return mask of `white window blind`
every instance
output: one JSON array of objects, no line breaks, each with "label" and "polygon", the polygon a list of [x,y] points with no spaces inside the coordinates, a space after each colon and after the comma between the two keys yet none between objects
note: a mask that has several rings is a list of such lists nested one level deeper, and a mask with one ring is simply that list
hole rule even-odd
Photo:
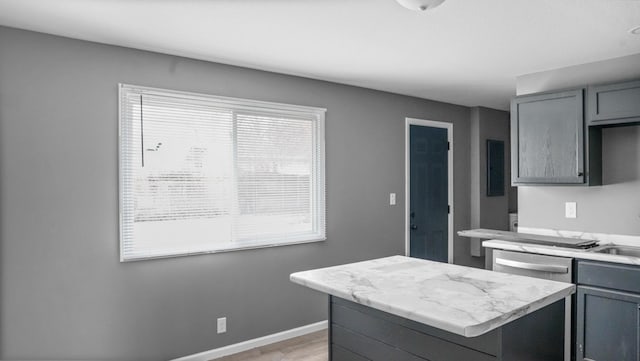
[{"label": "white window blind", "polygon": [[325,239],[324,152],[324,109],[212,96],[125,85],[120,85],[120,183],[121,261],[251,248],[321,240]]}]

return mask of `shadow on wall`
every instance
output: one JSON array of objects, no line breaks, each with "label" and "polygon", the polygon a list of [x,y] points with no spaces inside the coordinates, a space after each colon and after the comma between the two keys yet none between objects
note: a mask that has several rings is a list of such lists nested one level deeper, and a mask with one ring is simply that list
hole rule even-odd
[{"label": "shadow on wall", "polygon": [[603,185],[610,185],[622,183],[636,182],[640,177],[640,125],[636,126],[634,125],[603,129],[602,138],[603,136],[603,152],[602,156],[603,164]]}]

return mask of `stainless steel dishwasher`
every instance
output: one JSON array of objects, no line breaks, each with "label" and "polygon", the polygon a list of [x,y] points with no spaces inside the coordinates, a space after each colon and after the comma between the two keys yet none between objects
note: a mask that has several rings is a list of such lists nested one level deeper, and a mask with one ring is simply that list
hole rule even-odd
[{"label": "stainless steel dishwasher", "polygon": [[[493,250],[492,255],[492,267],[493,271],[551,280],[571,283],[573,279],[572,267],[573,259],[569,258],[534,254],[500,250]],[[564,338],[565,348],[565,361],[571,361],[571,328],[572,302],[570,297],[565,298],[565,334]]]}]

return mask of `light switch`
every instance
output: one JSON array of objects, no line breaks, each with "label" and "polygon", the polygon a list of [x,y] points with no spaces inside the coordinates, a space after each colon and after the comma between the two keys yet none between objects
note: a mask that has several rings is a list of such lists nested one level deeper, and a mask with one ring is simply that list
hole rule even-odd
[{"label": "light switch", "polygon": [[389,204],[392,205],[396,205],[396,193],[390,193],[389,198]]},{"label": "light switch", "polygon": [[568,218],[577,218],[577,203],[575,202],[566,202],[565,205],[565,217]]}]

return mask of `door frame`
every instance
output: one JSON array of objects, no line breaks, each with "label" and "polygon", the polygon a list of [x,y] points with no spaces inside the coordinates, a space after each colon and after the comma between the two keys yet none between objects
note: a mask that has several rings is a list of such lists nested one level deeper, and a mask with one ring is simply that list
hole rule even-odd
[{"label": "door frame", "polygon": [[447,135],[450,148],[448,152],[448,203],[450,207],[450,211],[448,215],[448,263],[453,263],[453,232],[454,208],[453,197],[454,193],[453,184],[453,156],[454,152],[453,133],[453,124],[447,122],[427,120],[406,117],[405,120],[405,255],[409,257],[410,249],[410,234],[409,230],[410,226],[410,158],[410,126],[414,125],[438,128],[443,128],[447,130]]}]

